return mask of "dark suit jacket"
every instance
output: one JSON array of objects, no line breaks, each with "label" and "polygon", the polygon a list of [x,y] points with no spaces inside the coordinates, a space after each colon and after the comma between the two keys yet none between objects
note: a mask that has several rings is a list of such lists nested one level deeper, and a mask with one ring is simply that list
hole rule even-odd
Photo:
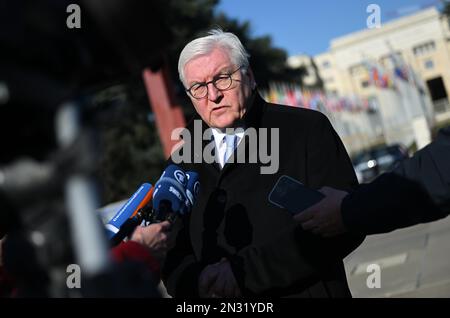
[{"label": "dark suit jacket", "polygon": [[[274,174],[260,175],[261,163],[227,163],[222,170],[217,164],[196,163],[180,165],[186,170],[195,170],[200,174],[201,189],[193,211],[178,232],[176,245],[168,254],[163,269],[162,276],[169,293],[176,297],[198,297],[197,283],[200,272],[206,266],[226,257],[230,260],[233,272],[244,295],[249,296],[350,297],[342,259],[363,242],[364,236],[343,235],[332,239],[324,239],[304,231],[293,221],[293,217],[285,210],[279,208],[268,202],[268,196],[279,177],[284,174],[292,177],[312,188],[328,186],[349,190],[357,185],[357,180],[350,160],[338,136],[324,115],[315,111],[266,103],[256,92],[250,107],[244,117],[246,127],[263,128],[279,128],[279,170]],[[235,154],[246,150],[246,155],[250,157],[248,143],[240,142]],[[194,160],[201,154],[193,146],[191,155]],[[192,121],[187,128],[192,130]]]},{"label": "dark suit jacket", "polygon": [[397,229],[407,227],[421,223],[431,222],[447,216],[450,212],[450,127],[446,127],[440,131],[436,140],[414,154],[414,156],[401,162],[393,172],[383,174],[371,183],[362,185],[344,199],[341,207],[344,223],[350,231],[368,234],[384,233]]}]

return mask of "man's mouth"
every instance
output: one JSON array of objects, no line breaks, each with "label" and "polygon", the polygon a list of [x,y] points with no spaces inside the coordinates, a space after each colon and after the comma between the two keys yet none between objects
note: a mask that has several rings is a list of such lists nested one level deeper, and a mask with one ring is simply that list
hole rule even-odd
[{"label": "man's mouth", "polygon": [[228,106],[219,106],[214,108],[213,108],[212,112],[214,112],[222,110],[226,108]]}]

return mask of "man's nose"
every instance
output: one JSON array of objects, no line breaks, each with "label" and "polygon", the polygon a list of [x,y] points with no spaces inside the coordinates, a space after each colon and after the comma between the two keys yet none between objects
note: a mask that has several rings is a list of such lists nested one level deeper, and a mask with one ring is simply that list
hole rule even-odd
[{"label": "man's nose", "polygon": [[220,100],[220,99],[223,95],[222,91],[218,90],[212,83],[209,83],[208,86],[208,98],[209,100],[214,102]]}]

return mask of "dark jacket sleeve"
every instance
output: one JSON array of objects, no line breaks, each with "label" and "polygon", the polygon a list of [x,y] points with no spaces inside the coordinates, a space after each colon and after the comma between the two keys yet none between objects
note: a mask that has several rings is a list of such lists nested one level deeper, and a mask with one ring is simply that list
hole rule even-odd
[{"label": "dark jacket sleeve", "polygon": [[392,172],[383,174],[370,184],[362,185],[343,200],[341,207],[344,223],[350,231],[368,234],[385,233],[396,229],[433,221],[447,216],[450,212],[450,126],[445,129],[441,130],[436,140],[424,148],[415,153],[413,157],[405,160]]},{"label": "dark jacket sleeve", "polygon": [[[341,235],[332,239],[325,239],[305,231],[298,225],[293,222],[292,225],[282,231],[274,239],[262,246],[251,246],[241,251],[232,261],[232,267],[240,286],[251,293],[261,293],[270,288],[285,288],[295,283],[304,283],[306,287],[310,282],[327,276],[342,264],[342,259],[362,243],[364,236],[351,234]],[[350,160],[342,143],[326,117],[319,113],[316,122],[310,123],[316,127],[309,130],[313,133],[308,139],[307,171],[308,177],[305,184],[312,188],[319,188],[323,186],[330,186],[348,191],[357,185],[357,180]]]}]

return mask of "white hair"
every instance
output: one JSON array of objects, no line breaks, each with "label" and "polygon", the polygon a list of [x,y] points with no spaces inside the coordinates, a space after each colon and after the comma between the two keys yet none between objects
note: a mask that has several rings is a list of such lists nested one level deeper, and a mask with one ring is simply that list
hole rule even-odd
[{"label": "white hair", "polygon": [[191,60],[198,56],[208,54],[218,47],[224,48],[228,51],[231,62],[237,66],[241,66],[243,72],[246,72],[249,66],[249,62],[248,59],[250,56],[239,39],[235,34],[229,32],[225,32],[219,28],[208,31],[207,36],[206,36],[195,39],[186,45],[180,54],[178,65],[178,69],[180,80],[186,88],[184,73],[184,66]]}]

